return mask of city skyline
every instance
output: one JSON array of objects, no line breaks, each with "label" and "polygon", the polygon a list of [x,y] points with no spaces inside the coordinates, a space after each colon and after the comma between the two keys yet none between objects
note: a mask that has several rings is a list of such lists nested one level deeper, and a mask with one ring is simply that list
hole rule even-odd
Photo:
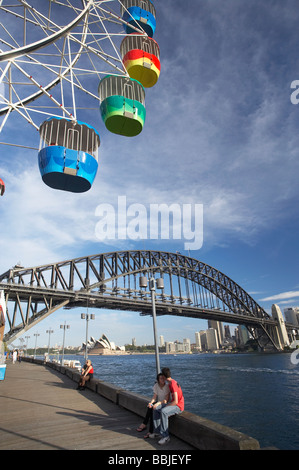
[{"label": "city skyline", "polygon": [[[227,338],[234,338],[245,344],[250,335],[244,325],[232,324],[211,320],[201,320],[206,323],[207,328],[204,328],[204,323],[201,324],[203,328],[198,330],[193,331],[194,342],[189,338],[183,337],[183,332],[181,336],[169,339],[169,331],[166,332],[166,340],[164,335],[159,332],[158,337],[158,342],[159,348],[167,343],[178,343],[183,344],[186,339],[192,344],[197,344],[197,334],[205,334],[208,329],[215,331],[215,339],[217,346],[210,349],[220,349]],[[41,335],[45,339],[45,335],[37,331],[32,335],[28,334],[24,334],[19,341],[17,340],[13,342],[11,347],[24,349],[26,345],[30,349],[35,347],[38,341],[37,347],[51,347],[62,347],[63,341],[61,332],[61,340],[56,342],[52,336],[55,331],[50,327],[45,333],[47,337],[47,342],[42,345],[42,340],[38,340]],[[103,335],[108,336],[112,343],[118,347],[122,347],[126,345],[143,346],[154,346],[154,339],[150,342],[143,342],[139,343],[138,339],[134,336],[129,339],[122,344],[117,343],[112,337],[103,332],[98,335],[92,330],[93,335],[89,332],[88,340],[92,337],[97,340]],[[299,325],[299,306],[292,308],[286,308],[283,313],[284,320],[297,326]],[[84,337],[80,343],[73,343],[71,338],[65,337],[65,348],[75,348],[82,347],[86,340],[86,336],[84,331]],[[71,325],[66,325],[70,327],[66,331],[71,335]],[[289,311],[287,316],[286,311]],[[61,329],[61,325],[58,327]]]},{"label": "city skyline", "polygon": [[[146,121],[142,134],[132,139],[110,134],[105,130],[98,110],[81,111],[80,118],[94,126],[100,132],[99,171],[92,189],[81,195],[52,190],[43,184],[38,170],[37,151],[1,146],[0,177],[5,180],[6,191],[0,202],[1,235],[0,240],[0,274],[20,262],[24,267],[46,264],[98,253],[128,249],[148,249],[174,252],[178,251],[209,264],[233,279],[269,313],[274,302],[282,309],[298,305],[299,291],[298,263],[299,191],[297,180],[299,165],[299,106],[291,101],[293,81],[299,80],[298,29],[299,12],[296,0],[274,0],[239,2],[163,0],[154,2],[157,13],[157,29],[154,37],[161,49],[161,74],[157,85],[146,92]],[[117,214],[119,198],[126,197],[127,207],[134,208],[137,203],[148,209],[153,204],[203,205],[203,244],[198,250],[185,250],[184,239],[143,238],[139,239],[114,237],[99,239],[96,229],[98,221],[97,208],[103,204],[113,205]],[[90,325],[90,335],[105,333],[120,345],[131,339],[133,330],[140,342],[153,343],[152,319],[133,312],[101,310],[94,310],[96,318]],[[79,345],[84,341],[85,327],[79,315],[87,309],[57,311],[22,336],[38,333],[43,344],[47,344],[47,329],[54,328],[53,341],[62,342],[62,335],[58,326],[66,321],[71,327],[65,338]],[[187,337],[189,332],[205,328],[205,320],[169,316],[157,318],[158,334]],[[24,143],[29,147],[38,148],[38,132],[16,114],[1,135],[1,141]]]}]

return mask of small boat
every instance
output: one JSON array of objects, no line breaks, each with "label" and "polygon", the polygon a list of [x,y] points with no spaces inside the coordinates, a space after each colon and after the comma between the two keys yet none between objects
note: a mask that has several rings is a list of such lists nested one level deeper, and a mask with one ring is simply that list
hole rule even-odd
[{"label": "small boat", "polygon": [[81,372],[82,366],[79,360],[73,360],[71,361],[70,362],[70,367],[75,369]]}]

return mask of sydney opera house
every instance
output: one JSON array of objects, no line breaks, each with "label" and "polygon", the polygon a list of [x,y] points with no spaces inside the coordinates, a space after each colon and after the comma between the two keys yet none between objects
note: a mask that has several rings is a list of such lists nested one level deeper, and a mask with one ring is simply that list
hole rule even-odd
[{"label": "sydney opera house", "polygon": [[[117,355],[126,354],[125,348],[116,346],[113,342],[110,342],[106,335],[102,334],[101,338],[99,340],[95,340],[94,337],[90,337],[90,339],[87,343],[88,355]],[[82,343],[82,352],[84,352],[86,348],[86,343]]]}]

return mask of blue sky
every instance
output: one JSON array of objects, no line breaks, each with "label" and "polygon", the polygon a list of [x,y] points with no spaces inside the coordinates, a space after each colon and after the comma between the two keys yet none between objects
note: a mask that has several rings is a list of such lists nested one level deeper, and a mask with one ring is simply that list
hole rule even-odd
[{"label": "blue sky", "polygon": [[[299,12],[296,0],[250,0],[246,2],[239,0],[188,0],[156,0],[157,29],[154,37],[161,49],[161,75],[157,85],[146,91],[146,124],[141,134],[134,139],[108,134],[96,109],[84,113],[84,120],[97,128],[101,136],[99,168],[95,183],[89,192],[79,195],[55,191],[42,184],[38,168],[36,151],[0,146],[0,176],[6,182],[6,192],[0,203],[1,234],[0,239],[0,271],[4,272],[19,261],[24,266],[44,264],[102,252],[126,249],[154,249],[184,253],[184,240],[99,240],[94,232],[97,223],[96,208],[103,203],[109,203],[116,207],[119,196],[126,196],[128,204],[139,203],[147,207],[151,204],[203,204],[203,244],[200,250],[190,252],[192,256],[222,271],[245,289],[269,312],[274,301],[282,308],[299,305],[298,240],[299,107],[291,103],[291,82],[299,80],[298,29]],[[153,343],[151,318],[128,312],[97,311],[95,320],[89,324],[90,335],[99,338],[103,332],[120,346],[136,336],[137,344]],[[47,344],[46,329],[51,326],[55,331],[52,342],[62,343],[62,331],[58,326],[65,321],[71,325],[66,338],[67,344],[81,344],[85,335],[79,310],[66,311],[60,310],[29,331],[31,346],[36,330],[40,333],[40,344]],[[207,327],[207,321],[166,317],[158,319],[158,332],[167,340],[194,338],[194,332]],[[1,134],[0,140],[38,147],[38,132],[24,120],[12,116]]]}]

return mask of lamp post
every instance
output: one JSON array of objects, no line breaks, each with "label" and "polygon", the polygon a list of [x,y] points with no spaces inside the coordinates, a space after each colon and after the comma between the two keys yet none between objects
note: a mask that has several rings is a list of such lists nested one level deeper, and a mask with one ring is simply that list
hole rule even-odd
[{"label": "lamp post", "polygon": [[49,334],[48,347],[48,356],[49,358],[50,343],[50,335],[55,331],[50,328],[49,330],[45,330],[47,331],[45,332]]},{"label": "lamp post", "polygon": [[61,365],[65,364],[64,363],[64,353],[65,337],[65,330],[70,328],[70,325],[66,325],[66,321],[64,325],[60,325],[60,328],[64,330],[63,337],[63,345],[62,358]]},{"label": "lamp post", "polygon": [[27,340],[26,343],[26,356],[28,355],[28,351],[27,353],[28,347],[28,341],[30,337],[31,336],[25,336],[26,340]]},{"label": "lamp post", "polygon": [[[157,337],[156,314],[155,295],[156,287],[156,285],[158,289],[163,289],[164,287],[164,283],[163,278],[160,278],[156,279],[152,276],[149,281],[149,285],[151,293],[152,308],[153,326],[154,336],[155,352],[156,366],[157,374],[161,373],[160,372],[160,368],[159,353]],[[144,275],[139,278],[139,284],[141,288],[146,287],[147,287],[147,279]]]},{"label": "lamp post", "polygon": [[81,313],[81,319],[85,319],[86,321],[86,338],[85,355],[85,361],[87,361],[88,355],[87,349],[88,335],[88,324],[89,320],[94,320],[95,318],[95,314],[89,314]]},{"label": "lamp post", "polygon": [[37,337],[41,335],[37,333],[34,333],[35,338],[36,336],[35,343],[34,358],[35,359],[36,358],[36,354],[37,342]]}]

